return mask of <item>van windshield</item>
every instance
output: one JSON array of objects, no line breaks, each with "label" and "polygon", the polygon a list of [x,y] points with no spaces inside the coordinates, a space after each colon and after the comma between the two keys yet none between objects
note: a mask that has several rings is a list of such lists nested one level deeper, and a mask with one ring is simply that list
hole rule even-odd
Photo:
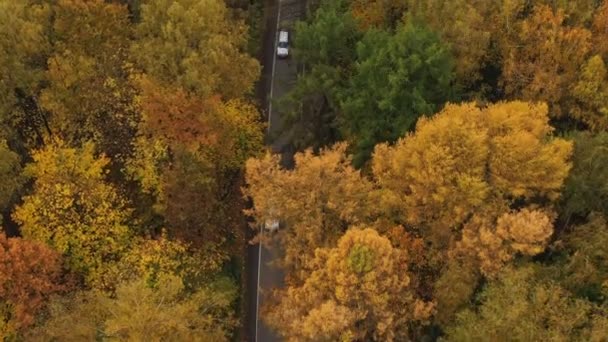
[{"label": "van windshield", "polygon": [[288,48],[288,43],[286,42],[279,42],[278,45],[279,48]]}]

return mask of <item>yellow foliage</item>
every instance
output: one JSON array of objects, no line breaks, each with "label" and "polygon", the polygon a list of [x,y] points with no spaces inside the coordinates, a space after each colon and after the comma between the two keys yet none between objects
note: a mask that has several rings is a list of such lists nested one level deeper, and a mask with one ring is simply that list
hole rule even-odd
[{"label": "yellow foliage", "polygon": [[129,62],[128,49],[132,33],[132,26],[129,21],[129,13],[126,6],[101,0],[59,0],[53,7],[53,34],[54,52],[47,61],[48,69],[46,74],[49,84],[42,92],[39,103],[50,112],[49,123],[54,133],[58,133],[69,143],[81,143],[92,138],[99,150],[113,156],[113,163],[129,154],[131,140],[140,115],[131,104],[136,91],[130,81],[131,66]]},{"label": "yellow foliage", "polygon": [[323,150],[317,156],[310,150],[295,155],[295,168],[291,170],[282,169],[279,164],[279,156],[267,154],[264,158],[248,160],[246,166],[246,179],[248,186],[243,189],[245,195],[253,199],[254,209],[247,213],[255,218],[259,225],[269,219],[278,218],[290,229],[279,232],[278,237],[285,249],[284,265],[289,269],[298,270],[299,274],[291,274],[297,279],[307,277],[306,267],[313,257],[314,248],[333,245],[347,225],[363,222],[369,217],[374,208],[369,205],[368,198],[372,188],[371,183],[362,177],[359,171],[352,168],[350,158],[345,155],[346,144],[339,144],[331,148]]},{"label": "yellow foliage", "polygon": [[533,256],[542,252],[545,248],[553,231],[552,219],[547,213],[537,210],[524,209],[518,212],[502,214],[495,223],[492,219],[476,216],[465,225],[462,236],[462,240],[458,242],[457,251],[472,254],[477,258],[482,272],[487,276],[494,276],[509,261],[518,254]]},{"label": "yellow foliage", "polygon": [[161,278],[169,276],[176,276],[186,283],[195,282],[218,272],[222,265],[216,258],[212,258],[203,249],[195,253],[187,243],[177,240],[173,240],[167,237],[165,231],[158,239],[139,239],[134,241],[131,248],[121,260],[117,270],[117,278],[130,281],[136,278],[144,280],[151,286],[155,286]]},{"label": "yellow foliage", "polygon": [[484,211],[492,218],[506,211],[510,203],[516,199],[530,200],[536,197],[544,197],[555,201],[571,166],[568,161],[572,150],[572,144],[562,139],[548,139],[552,129],[548,123],[547,106],[542,104],[535,105],[522,102],[510,102],[491,105],[486,108],[478,108],[474,104],[448,105],[436,116],[419,120],[415,133],[403,138],[392,146],[385,144],[377,146],[373,158],[373,174],[379,185],[384,190],[378,205],[396,219],[413,226],[423,228],[431,239],[444,245],[453,238],[452,231],[466,222],[472,214]]},{"label": "yellow foliage", "polygon": [[302,286],[290,286],[279,292],[279,304],[268,312],[267,322],[281,333],[290,341],[349,340],[367,340],[400,341],[408,338],[408,324],[412,321],[426,321],[433,312],[433,304],[417,300],[410,289],[410,280],[407,269],[403,267],[406,254],[401,250],[393,247],[388,239],[378,234],[375,230],[367,228],[351,228],[338,240],[336,248],[316,249],[313,269]]},{"label": "yellow foliage", "polygon": [[570,109],[572,116],[588,125],[591,130],[597,131],[606,130],[608,127],[608,72],[604,61],[601,56],[595,55],[588,60],[581,68],[578,80],[571,88],[571,94],[574,102]]},{"label": "yellow foliage", "polygon": [[230,313],[236,293],[234,287],[229,284],[221,284],[200,289],[190,295],[179,278],[172,276],[160,277],[156,286],[152,287],[143,278],[120,284],[113,295],[95,290],[77,293],[63,299],[54,301],[48,316],[48,320],[28,333],[25,339],[29,341],[86,341],[95,340],[101,336],[109,336],[118,341],[219,341],[229,341],[230,331],[237,323]]},{"label": "yellow foliage", "polygon": [[350,10],[354,18],[357,19],[359,26],[363,31],[371,28],[380,28],[389,27],[395,19],[399,19],[399,18],[406,7],[405,3],[399,0],[355,0],[350,2]]},{"label": "yellow foliage", "polygon": [[135,149],[135,155],[127,162],[126,171],[132,179],[138,181],[141,187],[144,192],[157,195],[162,196],[162,189],[161,185],[162,177],[162,169],[169,161],[169,150],[167,144],[161,139],[148,138],[144,136],[140,136],[134,141]]},{"label": "yellow foliage", "polygon": [[260,73],[259,62],[242,51],[247,41],[247,26],[240,20],[235,20],[224,1],[218,0],[158,0],[147,2],[141,6],[141,19],[136,30],[138,40],[133,45],[132,52],[145,73],[164,85],[180,87],[205,98],[217,94],[221,95],[224,99],[234,99],[250,92]]},{"label": "yellow foliage", "polygon": [[106,271],[111,269],[129,245],[131,233],[127,224],[131,214],[126,202],[118,193],[115,188],[104,180],[109,159],[103,156],[97,157],[94,152],[95,146],[91,143],[85,143],[82,148],[71,148],[59,140],[33,153],[34,162],[26,166],[25,171],[29,176],[35,179],[33,194],[23,197],[23,203],[14,210],[13,217],[20,226],[24,237],[45,243],[64,255],[70,268],[84,277],[87,284],[96,287],[107,287],[112,280],[105,277]]},{"label": "yellow foliage", "polygon": [[2,81],[0,83],[0,126],[3,137],[7,137],[18,132],[12,131],[17,127],[26,124],[28,117],[21,113],[17,106],[17,98],[15,94],[15,89],[21,89],[28,95],[34,95],[44,74],[45,64],[40,62],[48,52],[50,45],[48,38],[45,34],[51,15],[50,6],[47,2],[31,1],[0,0],[0,73]]}]

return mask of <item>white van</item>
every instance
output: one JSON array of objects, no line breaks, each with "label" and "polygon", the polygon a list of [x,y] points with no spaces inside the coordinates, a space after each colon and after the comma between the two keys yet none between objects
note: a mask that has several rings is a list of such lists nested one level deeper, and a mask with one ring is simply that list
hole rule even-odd
[{"label": "white van", "polygon": [[282,29],[279,33],[279,39],[277,47],[277,56],[281,58],[285,58],[288,57],[289,53],[288,48],[289,50],[289,44],[288,40],[289,36],[288,32]]}]

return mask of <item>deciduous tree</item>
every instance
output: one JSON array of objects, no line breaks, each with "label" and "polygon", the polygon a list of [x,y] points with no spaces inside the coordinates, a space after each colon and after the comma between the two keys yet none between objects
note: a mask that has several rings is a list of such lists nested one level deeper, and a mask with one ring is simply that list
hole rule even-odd
[{"label": "deciduous tree", "polygon": [[259,75],[260,67],[256,60],[242,52],[247,40],[247,29],[242,21],[232,19],[224,1],[214,0],[153,0],[141,5],[141,21],[137,27],[137,39],[131,51],[146,74],[168,86],[177,86],[206,98],[212,95],[220,95],[224,99],[231,99],[239,97],[252,90],[253,84]]},{"label": "deciduous tree", "polygon": [[563,101],[567,98],[569,86],[576,80],[580,66],[584,63],[591,48],[591,34],[588,30],[578,27],[569,27],[564,24],[565,16],[562,9],[554,10],[545,5],[537,5],[532,15],[523,21],[514,41],[505,46],[503,53],[502,82],[507,97],[531,101],[543,101],[549,103],[552,115],[559,116],[567,113],[562,107]]},{"label": "deciduous tree", "polygon": [[561,139],[547,139],[552,130],[548,123],[547,106],[520,102],[498,103],[481,109],[472,104],[449,105],[433,118],[420,120],[414,134],[407,135],[393,146],[382,144],[377,146],[373,158],[373,175],[384,192],[379,205],[395,220],[421,229],[425,236],[442,246],[453,238],[453,229],[458,229],[476,213],[493,220],[507,211],[509,206],[516,200],[522,200],[526,203],[539,198],[545,198],[550,201],[556,200],[570,168],[571,143]]},{"label": "deciduous tree", "polygon": [[7,338],[18,330],[25,328],[32,324],[37,313],[44,305],[50,295],[68,289],[63,280],[64,271],[61,255],[40,242],[29,241],[21,238],[7,238],[4,233],[0,233],[0,337]]},{"label": "deciduous tree", "polygon": [[109,161],[108,157],[95,155],[93,143],[86,143],[80,148],[71,148],[59,140],[33,153],[34,162],[26,166],[25,173],[35,180],[32,194],[25,196],[22,204],[15,209],[12,217],[19,224],[24,237],[47,244],[65,256],[69,269],[83,276],[87,285],[98,287],[110,286],[111,279],[105,279],[106,270],[110,269],[120,258],[130,243],[130,230],[128,226],[131,212],[124,199],[113,186],[104,179]]},{"label": "deciduous tree", "polygon": [[111,156],[114,162],[123,161],[131,152],[131,142],[136,130],[139,115],[133,103],[135,89],[129,78],[133,68],[128,52],[133,30],[126,6],[99,0],[86,1],[80,0],[61,0],[53,7],[54,15],[53,28],[54,52],[49,59],[47,75],[49,85],[41,94],[41,104],[52,113],[50,123],[54,132],[70,143],[79,144],[88,140],[93,140],[99,150]]},{"label": "deciduous tree", "polygon": [[292,137],[291,141],[296,148],[322,147],[335,143],[338,137],[336,122],[336,116],[339,111],[339,102],[337,96],[340,90],[345,87],[356,57],[356,45],[362,35],[357,26],[356,22],[348,9],[348,1],[323,1],[310,22],[298,22],[295,27],[294,44],[294,56],[306,67],[306,72],[299,75],[295,87],[277,103],[284,116],[283,125],[289,130]]},{"label": "deciduous tree", "polygon": [[442,39],[449,47],[454,57],[456,74],[459,83],[464,86],[470,86],[481,79],[480,71],[485,65],[490,57],[491,29],[487,22],[485,10],[488,5],[475,0],[465,0],[451,1],[433,0],[429,1],[421,0],[408,0],[408,15],[418,18],[440,35]]},{"label": "deciduous tree", "polygon": [[563,264],[558,264],[558,269],[556,274],[561,274],[560,281],[564,287],[581,297],[586,298],[597,303],[605,302],[608,297],[608,223],[603,215],[596,213],[590,216],[588,223],[574,227],[571,231],[564,235],[561,241],[557,245],[561,245],[563,250],[568,257]]},{"label": "deciduous tree", "polygon": [[457,252],[472,253],[479,265],[478,267],[484,275],[491,277],[496,275],[503,267],[517,255],[534,256],[544,251],[553,232],[553,226],[551,216],[539,210],[532,210],[524,209],[518,212],[502,214],[495,223],[483,217],[474,217],[463,227],[462,238],[458,243]]},{"label": "deciduous tree", "polygon": [[596,9],[593,20],[592,24],[593,42],[593,47],[594,51],[602,56],[604,60],[608,59],[608,1],[604,0],[600,6]]},{"label": "deciduous tree", "polygon": [[132,246],[125,254],[115,269],[116,275],[116,283],[132,281],[138,279],[145,281],[149,286],[154,287],[161,281],[163,277],[172,276],[180,278],[188,290],[193,290],[216,278],[221,269],[223,259],[218,259],[216,255],[226,255],[213,249],[193,248],[193,244],[170,238],[164,229],[158,237],[137,238],[133,241]]},{"label": "deciduous tree", "polygon": [[405,254],[392,246],[389,240],[372,229],[350,228],[338,241],[335,248],[316,248],[314,262],[315,266],[302,286],[289,286],[284,290],[279,291],[278,305],[271,308],[266,317],[266,322],[276,329],[289,341],[361,340],[380,341],[404,341],[410,338],[410,326],[427,319],[433,311],[433,305],[417,299],[411,292],[409,286],[410,281],[407,269],[402,267]]},{"label": "deciduous tree", "polygon": [[392,28],[398,22],[407,6],[407,5],[404,1],[396,0],[353,0],[350,4],[350,10],[354,18],[357,19],[359,26],[364,30],[371,28],[378,28],[382,29],[387,28]]},{"label": "deciduous tree", "polygon": [[186,292],[180,279],[176,277],[163,277],[154,287],[150,287],[145,280],[137,280],[125,283],[118,287],[114,296],[94,290],[75,294],[54,302],[49,319],[44,325],[30,332],[27,340],[41,341],[56,340],[71,341],[94,340],[100,336],[123,341],[137,340],[142,341],[228,341],[235,321],[231,311],[236,289],[233,284],[221,281],[190,294]]},{"label": "deciduous tree", "polygon": [[14,200],[25,181],[25,178],[22,173],[21,158],[7,146],[6,141],[0,140],[0,211],[3,212],[8,209],[8,207]]},{"label": "deciduous tree", "polygon": [[26,102],[30,105],[32,97],[37,95],[44,75],[45,62],[50,46],[47,34],[50,16],[49,5],[38,1],[23,1],[1,0],[0,5],[0,74],[2,78],[0,85],[0,116],[1,128],[0,132],[3,138],[20,138],[27,143],[41,142],[46,133],[40,117],[35,106],[27,106]]},{"label": "deciduous tree", "polygon": [[577,82],[572,85],[571,94],[573,103],[570,107],[571,116],[585,123],[591,130],[598,131],[608,129],[608,72],[603,59],[599,55],[595,55],[582,65]]},{"label": "deciduous tree", "polygon": [[535,276],[535,270],[531,265],[504,272],[498,280],[489,284],[480,295],[481,305],[474,309],[467,309],[460,313],[454,325],[447,329],[447,339],[451,341],[494,340],[515,341],[526,340],[530,341],[551,340],[589,340],[600,341],[606,338],[605,311],[584,300],[579,299],[558,285],[550,281],[544,281]]},{"label": "deciduous tree", "polygon": [[353,144],[354,158],[355,164],[360,166],[370,155],[375,144],[387,141],[392,142],[413,127],[418,117],[424,114],[430,115],[436,112],[444,103],[452,97],[453,61],[447,47],[442,43],[437,35],[420,24],[408,22],[398,29],[394,36],[384,31],[369,30],[357,47],[358,62],[348,86],[340,97],[342,113],[339,122],[341,130],[346,138]]},{"label": "deciduous tree", "polygon": [[345,155],[346,144],[338,144],[332,148],[323,150],[317,156],[310,150],[295,155],[295,168],[291,170],[282,169],[279,163],[279,156],[268,155],[259,159],[252,159],[247,162],[246,173],[247,186],[243,193],[253,199],[254,207],[248,214],[253,216],[258,224],[262,224],[269,219],[279,219],[289,228],[279,232],[278,238],[285,250],[283,265],[293,272],[292,276],[295,280],[305,279],[315,248],[332,246],[350,224],[365,222],[372,216],[373,209],[368,202],[369,194],[372,189],[371,183],[361,176],[359,172],[352,167],[350,158]]},{"label": "deciduous tree", "polygon": [[591,212],[596,211],[608,216],[608,180],[606,176],[606,170],[608,167],[608,133],[603,132],[593,135],[588,132],[580,132],[573,135],[574,141],[573,168],[566,181],[563,193],[562,206],[562,216],[568,221],[571,215],[573,215],[584,218]]},{"label": "deciduous tree", "polygon": [[132,178],[140,182],[143,190],[154,197],[156,212],[165,218],[166,227],[170,235],[195,244],[199,247],[210,244],[218,247],[242,230],[238,228],[243,224],[240,208],[242,197],[239,190],[244,164],[248,158],[258,155],[262,151],[263,133],[258,110],[246,100],[231,100],[223,103],[217,98],[202,100],[181,90],[172,90],[158,87],[146,81],[150,88],[143,93],[143,118],[140,130],[143,135],[138,138],[135,157],[129,162],[128,171]]}]

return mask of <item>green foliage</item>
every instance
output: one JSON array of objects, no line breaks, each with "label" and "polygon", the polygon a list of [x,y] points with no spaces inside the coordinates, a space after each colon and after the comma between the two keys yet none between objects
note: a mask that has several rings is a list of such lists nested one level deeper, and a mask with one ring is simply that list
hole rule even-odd
[{"label": "green foliage", "polygon": [[578,81],[572,86],[571,93],[574,103],[571,107],[572,116],[586,124],[590,129],[595,131],[606,130],[608,127],[608,72],[601,56],[595,55],[588,60],[581,68]]},{"label": "green foliage", "polygon": [[573,135],[574,143],[573,168],[566,181],[562,197],[562,214],[565,218],[571,215],[577,215],[581,217],[586,217],[590,212],[595,211],[608,215],[608,178],[605,171],[608,170],[608,133],[602,132],[594,135],[587,132],[578,132]]},{"label": "green foliage", "polygon": [[303,63],[310,66],[323,65],[333,66],[340,69],[348,68],[352,64],[356,57],[355,44],[359,41],[361,34],[357,28],[356,23],[352,16],[345,7],[346,1],[341,0],[337,1],[324,1],[320,8],[315,12],[314,16],[310,22],[297,22],[295,29],[297,33],[294,42],[294,53],[299,62]]},{"label": "green foliage", "polygon": [[424,21],[431,29],[439,34],[443,42],[447,44],[454,57],[457,80],[460,85],[471,88],[483,77],[481,71],[489,61],[491,37],[491,27],[488,23],[486,9],[491,6],[490,2],[474,0],[407,0],[408,8],[408,15]]},{"label": "green foliage", "polygon": [[352,77],[347,88],[341,93],[341,107],[343,114],[338,121],[344,136],[353,144],[354,160],[355,165],[362,165],[369,157],[375,144],[381,142],[392,142],[412,128],[421,115],[432,115],[448,100],[453,98],[452,83],[454,76],[452,58],[446,46],[441,42],[436,34],[420,24],[409,21],[398,29],[394,36],[384,31],[371,30],[367,32],[357,47],[357,63]]},{"label": "green foliage", "polygon": [[292,127],[292,141],[298,148],[311,147],[318,148],[335,142],[338,134],[335,121],[339,106],[337,94],[346,84],[356,57],[355,47],[362,35],[350,13],[346,9],[345,1],[324,1],[309,22],[298,22],[295,29],[294,52],[294,57],[305,66],[306,71],[299,75],[295,86],[279,103],[279,108],[286,113],[285,127]]},{"label": "green foliage", "polygon": [[348,256],[348,261],[351,268],[353,270],[357,273],[362,274],[369,272],[374,268],[374,252],[364,245],[356,245],[351,248],[350,254]]}]

